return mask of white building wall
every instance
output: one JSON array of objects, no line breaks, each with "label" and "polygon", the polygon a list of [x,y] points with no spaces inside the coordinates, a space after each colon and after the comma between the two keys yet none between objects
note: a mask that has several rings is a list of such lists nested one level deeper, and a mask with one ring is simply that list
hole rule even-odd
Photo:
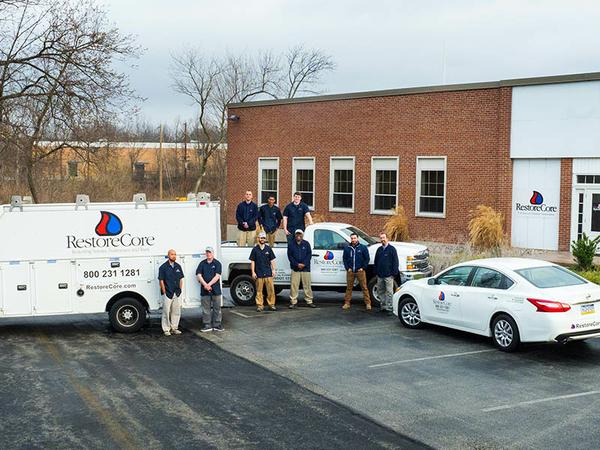
[{"label": "white building wall", "polygon": [[515,86],[512,90],[511,145],[511,158],[559,158],[563,157],[578,158],[600,157],[600,81],[584,81],[578,82],[528,86]]}]

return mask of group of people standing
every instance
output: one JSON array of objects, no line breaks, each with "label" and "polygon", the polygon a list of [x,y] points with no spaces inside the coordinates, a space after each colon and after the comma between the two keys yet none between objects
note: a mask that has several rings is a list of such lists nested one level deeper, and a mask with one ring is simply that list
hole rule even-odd
[{"label": "group of people standing", "polygon": [[[258,239],[250,254],[252,276],[256,283],[256,305],[259,312],[264,311],[263,289],[267,290],[267,308],[272,311],[276,311],[274,280],[276,273],[275,255],[273,251],[277,230],[282,227],[287,239],[287,254],[291,270],[290,281],[290,299],[289,308],[293,310],[297,306],[300,284],[303,288],[305,301],[309,307],[315,307],[311,283],[311,269],[312,249],[310,243],[304,239],[305,222],[313,223],[309,208],[302,200],[301,192],[294,193],[293,201],[287,205],[282,213],[276,203],[275,196],[269,195],[267,203],[259,207],[253,201],[252,191],[246,191],[244,200],[237,206],[236,215],[239,232],[238,246],[253,245],[258,228]],[[343,309],[349,310],[355,279],[362,289],[366,310],[370,311],[372,307],[367,281],[367,271],[370,261],[369,249],[359,241],[358,235],[352,233],[350,244],[344,248],[343,261],[347,275],[346,279],[347,283]],[[380,233],[381,245],[377,250],[374,263],[377,279],[377,288],[382,294],[381,311],[391,311],[394,279],[398,273],[399,263],[396,249],[390,245],[386,233]]]}]

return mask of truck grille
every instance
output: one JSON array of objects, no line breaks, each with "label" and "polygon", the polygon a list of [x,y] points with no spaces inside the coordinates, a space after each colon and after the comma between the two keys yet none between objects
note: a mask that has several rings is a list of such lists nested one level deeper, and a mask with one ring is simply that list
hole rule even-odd
[{"label": "truck grille", "polygon": [[427,250],[423,250],[425,251],[419,253],[415,255],[414,256],[413,264],[416,270],[420,270],[419,271],[427,269],[429,266],[429,251]]}]

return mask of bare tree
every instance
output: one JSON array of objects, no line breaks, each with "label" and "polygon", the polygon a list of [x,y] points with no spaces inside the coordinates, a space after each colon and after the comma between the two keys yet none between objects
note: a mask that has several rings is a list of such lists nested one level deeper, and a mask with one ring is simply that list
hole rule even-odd
[{"label": "bare tree", "polygon": [[[109,22],[104,11],[91,0],[79,2],[72,0],[41,0],[35,3],[25,1],[4,7],[12,13],[1,25],[0,34],[0,128],[3,134],[0,138],[21,156],[26,174],[27,185],[35,201],[39,199],[35,177],[35,168],[38,163],[63,148],[82,138],[80,130],[87,130],[99,123],[107,123],[133,96],[125,76],[114,68],[114,60],[134,57],[138,50],[130,36],[123,36]],[[43,140],[53,143],[38,145]]]},{"label": "bare tree", "polygon": [[259,98],[291,98],[300,94],[317,92],[311,87],[317,84],[323,73],[335,69],[331,57],[316,49],[307,50],[300,45],[291,49],[283,56],[277,56],[270,52],[262,52],[253,57],[249,56],[229,55],[223,57],[202,55],[199,51],[189,50],[172,57],[172,73],[174,90],[186,96],[196,104],[198,111],[195,146],[199,157],[198,175],[194,191],[201,191],[209,159],[219,150],[224,148],[227,136],[227,108],[232,103],[239,103]]}]

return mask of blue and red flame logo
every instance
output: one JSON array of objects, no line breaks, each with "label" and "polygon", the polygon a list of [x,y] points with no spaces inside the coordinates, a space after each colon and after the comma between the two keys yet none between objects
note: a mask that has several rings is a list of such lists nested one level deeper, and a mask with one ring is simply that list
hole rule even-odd
[{"label": "blue and red flame logo", "polygon": [[329,251],[326,251],[325,255],[324,253],[324,260],[329,261],[334,259],[334,255],[333,252]]},{"label": "blue and red flame logo", "polygon": [[540,205],[542,204],[544,200],[542,194],[539,192],[534,190],[533,193],[532,197],[530,199],[530,204],[535,205]]},{"label": "blue and red flame logo", "polygon": [[95,231],[98,236],[115,236],[121,233],[123,229],[122,223],[119,217],[113,213],[105,211],[101,211],[101,218],[95,229]]},{"label": "blue and red flame logo", "polygon": [[439,294],[438,298],[440,301],[444,301],[445,299],[445,295],[443,291],[442,290]]}]

